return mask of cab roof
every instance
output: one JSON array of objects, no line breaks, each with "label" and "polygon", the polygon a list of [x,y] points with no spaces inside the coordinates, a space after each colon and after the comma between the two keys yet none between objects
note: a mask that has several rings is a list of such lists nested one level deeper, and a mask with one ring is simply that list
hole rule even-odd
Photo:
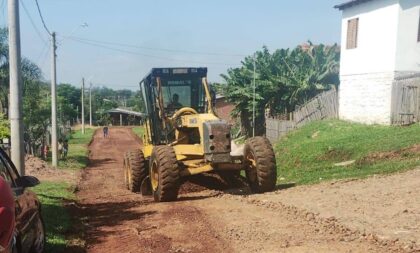
[{"label": "cab roof", "polygon": [[207,75],[207,68],[205,67],[200,67],[196,68],[190,67],[179,67],[175,68],[152,68],[148,75],[146,75],[142,81],[143,82],[147,80],[148,81],[155,77],[160,77],[180,75],[197,75],[201,77],[206,77]]}]

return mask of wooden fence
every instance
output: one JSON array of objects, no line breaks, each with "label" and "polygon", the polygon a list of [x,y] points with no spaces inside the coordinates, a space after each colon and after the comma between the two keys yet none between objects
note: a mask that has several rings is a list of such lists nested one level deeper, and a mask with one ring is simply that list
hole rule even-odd
[{"label": "wooden fence", "polygon": [[277,140],[281,137],[285,135],[289,132],[296,128],[296,124],[294,121],[282,120],[275,119],[271,118],[266,118],[266,137],[272,142],[276,141]]},{"label": "wooden fence", "polygon": [[392,98],[392,105],[391,109],[392,115],[391,120],[393,125],[408,125],[416,122],[420,122],[420,76],[414,76],[414,77],[397,80],[393,83]]},{"label": "wooden fence", "polygon": [[297,127],[305,125],[306,123],[318,120],[322,120],[328,118],[338,118],[338,97],[336,88],[331,90],[327,91],[320,94],[315,97],[302,106],[297,107],[295,111],[293,112],[293,116],[292,120],[296,123]]},{"label": "wooden fence", "polygon": [[336,89],[333,89],[322,93],[318,95],[309,101],[304,105],[298,107],[291,115],[291,120],[285,120],[274,118],[266,118],[266,136],[269,140],[273,142],[277,140],[291,131],[304,125],[309,122],[331,118],[338,118],[338,94]]}]

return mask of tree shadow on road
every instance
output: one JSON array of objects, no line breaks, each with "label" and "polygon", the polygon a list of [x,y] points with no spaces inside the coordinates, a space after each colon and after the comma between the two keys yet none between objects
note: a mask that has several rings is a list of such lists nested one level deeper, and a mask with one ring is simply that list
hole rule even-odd
[{"label": "tree shadow on road", "polygon": [[96,167],[100,167],[111,164],[115,164],[116,161],[114,159],[108,158],[104,158],[106,159],[90,159],[89,162],[89,166],[94,167],[92,166]]},{"label": "tree shadow on road", "polygon": [[[78,221],[73,224],[72,234],[77,234],[79,238],[85,238],[86,244],[90,247],[103,243],[104,239],[114,236],[118,237],[122,230],[132,230],[132,234],[137,236],[137,228],[142,225],[142,220],[146,217],[155,214],[156,212],[149,211],[145,212],[139,211],[138,207],[149,203],[152,201],[128,201],[116,202],[112,201],[107,203],[81,204],[77,204],[72,207],[71,211]],[[76,245],[68,247],[67,252],[86,252],[84,247]],[[136,224],[137,227],[132,227],[130,224]]]}]

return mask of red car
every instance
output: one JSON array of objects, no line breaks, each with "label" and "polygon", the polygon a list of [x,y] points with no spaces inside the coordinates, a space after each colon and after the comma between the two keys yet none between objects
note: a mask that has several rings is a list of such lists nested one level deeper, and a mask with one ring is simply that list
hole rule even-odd
[{"label": "red car", "polygon": [[14,210],[15,208],[14,202],[14,198],[10,187],[4,179],[0,175],[0,225],[1,223],[0,230],[0,252],[5,251],[10,248],[11,242],[12,242],[15,224]]},{"label": "red car", "polygon": [[[3,180],[3,186],[0,186],[0,210],[3,210],[3,217],[0,216],[1,227],[0,232],[0,245],[4,248],[3,252],[24,253],[43,253],[45,244],[45,229],[41,214],[41,206],[36,194],[29,190],[28,188],[35,186],[41,182],[33,176],[20,176],[17,171],[14,165],[6,153],[0,148],[0,176]],[[15,207],[14,212],[15,221],[9,219],[13,217],[13,209],[11,210],[13,203]],[[10,198],[10,188],[13,194],[14,202]],[[3,223],[8,225],[3,227]]]}]

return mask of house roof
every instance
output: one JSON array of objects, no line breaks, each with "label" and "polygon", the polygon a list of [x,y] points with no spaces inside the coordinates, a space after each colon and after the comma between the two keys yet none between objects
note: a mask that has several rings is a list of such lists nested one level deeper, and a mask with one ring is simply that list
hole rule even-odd
[{"label": "house roof", "polygon": [[334,6],[334,8],[336,8],[340,10],[343,10],[350,7],[367,2],[372,1],[374,0],[350,0],[352,1],[348,1],[344,3]]},{"label": "house roof", "polygon": [[109,110],[106,112],[111,113],[125,114],[130,115],[137,116],[141,117],[145,115],[142,113],[129,110],[121,108],[116,108],[114,109]]}]

